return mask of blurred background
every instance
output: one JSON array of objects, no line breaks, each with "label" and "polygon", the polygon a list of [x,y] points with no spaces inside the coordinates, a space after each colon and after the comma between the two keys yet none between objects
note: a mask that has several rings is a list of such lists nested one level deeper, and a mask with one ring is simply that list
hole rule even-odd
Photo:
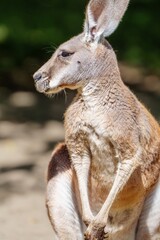
[{"label": "blurred background", "polygon": [[[66,40],[82,31],[84,15],[84,11],[87,1],[77,0],[47,0],[43,1],[39,0],[1,0],[0,3],[0,239],[5,240],[13,239],[18,240],[22,239],[26,240],[30,239],[35,240],[49,240],[53,239],[53,233],[47,218],[45,207],[45,173],[52,149],[57,142],[62,141],[64,137],[63,124],[63,113],[72,99],[75,93],[67,91],[67,94],[61,93],[50,99],[36,92],[32,77],[33,73],[50,57],[58,45]],[[124,18],[117,31],[109,39],[118,56],[121,73],[124,81],[134,92],[138,97],[150,110],[155,117],[160,121],[160,30],[159,26],[160,18],[159,14],[160,6],[159,0],[133,0]]]}]

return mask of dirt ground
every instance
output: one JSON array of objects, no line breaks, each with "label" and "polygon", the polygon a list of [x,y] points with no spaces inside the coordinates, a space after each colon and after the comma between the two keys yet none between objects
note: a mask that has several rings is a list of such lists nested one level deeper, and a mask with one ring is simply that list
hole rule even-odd
[{"label": "dirt ground", "polygon": [[[63,141],[64,133],[62,121],[64,109],[66,105],[63,97],[58,98],[53,101],[43,96],[20,92],[9,94],[4,91],[1,91],[0,114],[0,196],[0,240],[29,240],[27,239],[36,240],[54,240],[54,235],[47,216],[45,206],[45,188],[46,184],[45,179],[46,171],[52,150],[55,144],[60,141]],[[63,101],[62,108],[58,103]]]},{"label": "dirt ground", "polygon": [[[36,240],[54,240],[54,235],[47,216],[45,206],[45,174],[52,150],[56,143],[64,140],[63,119],[63,114],[72,97],[70,94],[66,104],[65,99],[65,95],[61,95],[53,99],[49,99],[43,95],[24,92],[19,92],[11,93],[4,89],[0,89],[0,240],[29,240],[27,239]],[[144,95],[143,99],[153,112],[159,119],[159,98],[150,98]]]}]

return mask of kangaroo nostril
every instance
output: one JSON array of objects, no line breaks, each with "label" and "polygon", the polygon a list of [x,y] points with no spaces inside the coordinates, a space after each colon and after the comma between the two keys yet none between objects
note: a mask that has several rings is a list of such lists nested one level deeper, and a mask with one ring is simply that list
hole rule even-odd
[{"label": "kangaroo nostril", "polygon": [[42,78],[47,79],[48,77],[48,76],[47,72],[42,72]]},{"label": "kangaroo nostril", "polygon": [[33,77],[35,81],[37,81],[41,80],[42,76],[42,73],[36,73],[36,75],[35,73]]}]

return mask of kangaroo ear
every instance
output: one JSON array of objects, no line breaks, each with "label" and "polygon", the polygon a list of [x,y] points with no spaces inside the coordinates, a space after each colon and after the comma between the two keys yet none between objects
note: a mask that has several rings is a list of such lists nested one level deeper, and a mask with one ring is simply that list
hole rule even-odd
[{"label": "kangaroo ear", "polygon": [[91,0],[88,5],[86,11],[86,18],[84,26],[85,37],[85,41],[88,42],[98,42],[102,36],[107,37],[111,35],[115,30],[119,24],[127,8],[129,1],[130,0]]}]

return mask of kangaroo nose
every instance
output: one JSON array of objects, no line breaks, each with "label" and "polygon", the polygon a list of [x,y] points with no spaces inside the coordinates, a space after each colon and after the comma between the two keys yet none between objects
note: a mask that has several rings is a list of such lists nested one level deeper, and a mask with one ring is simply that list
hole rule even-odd
[{"label": "kangaroo nose", "polygon": [[37,81],[41,80],[42,78],[42,73],[38,72],[40,73],[35,73],[33,76],[34,80]]}]

